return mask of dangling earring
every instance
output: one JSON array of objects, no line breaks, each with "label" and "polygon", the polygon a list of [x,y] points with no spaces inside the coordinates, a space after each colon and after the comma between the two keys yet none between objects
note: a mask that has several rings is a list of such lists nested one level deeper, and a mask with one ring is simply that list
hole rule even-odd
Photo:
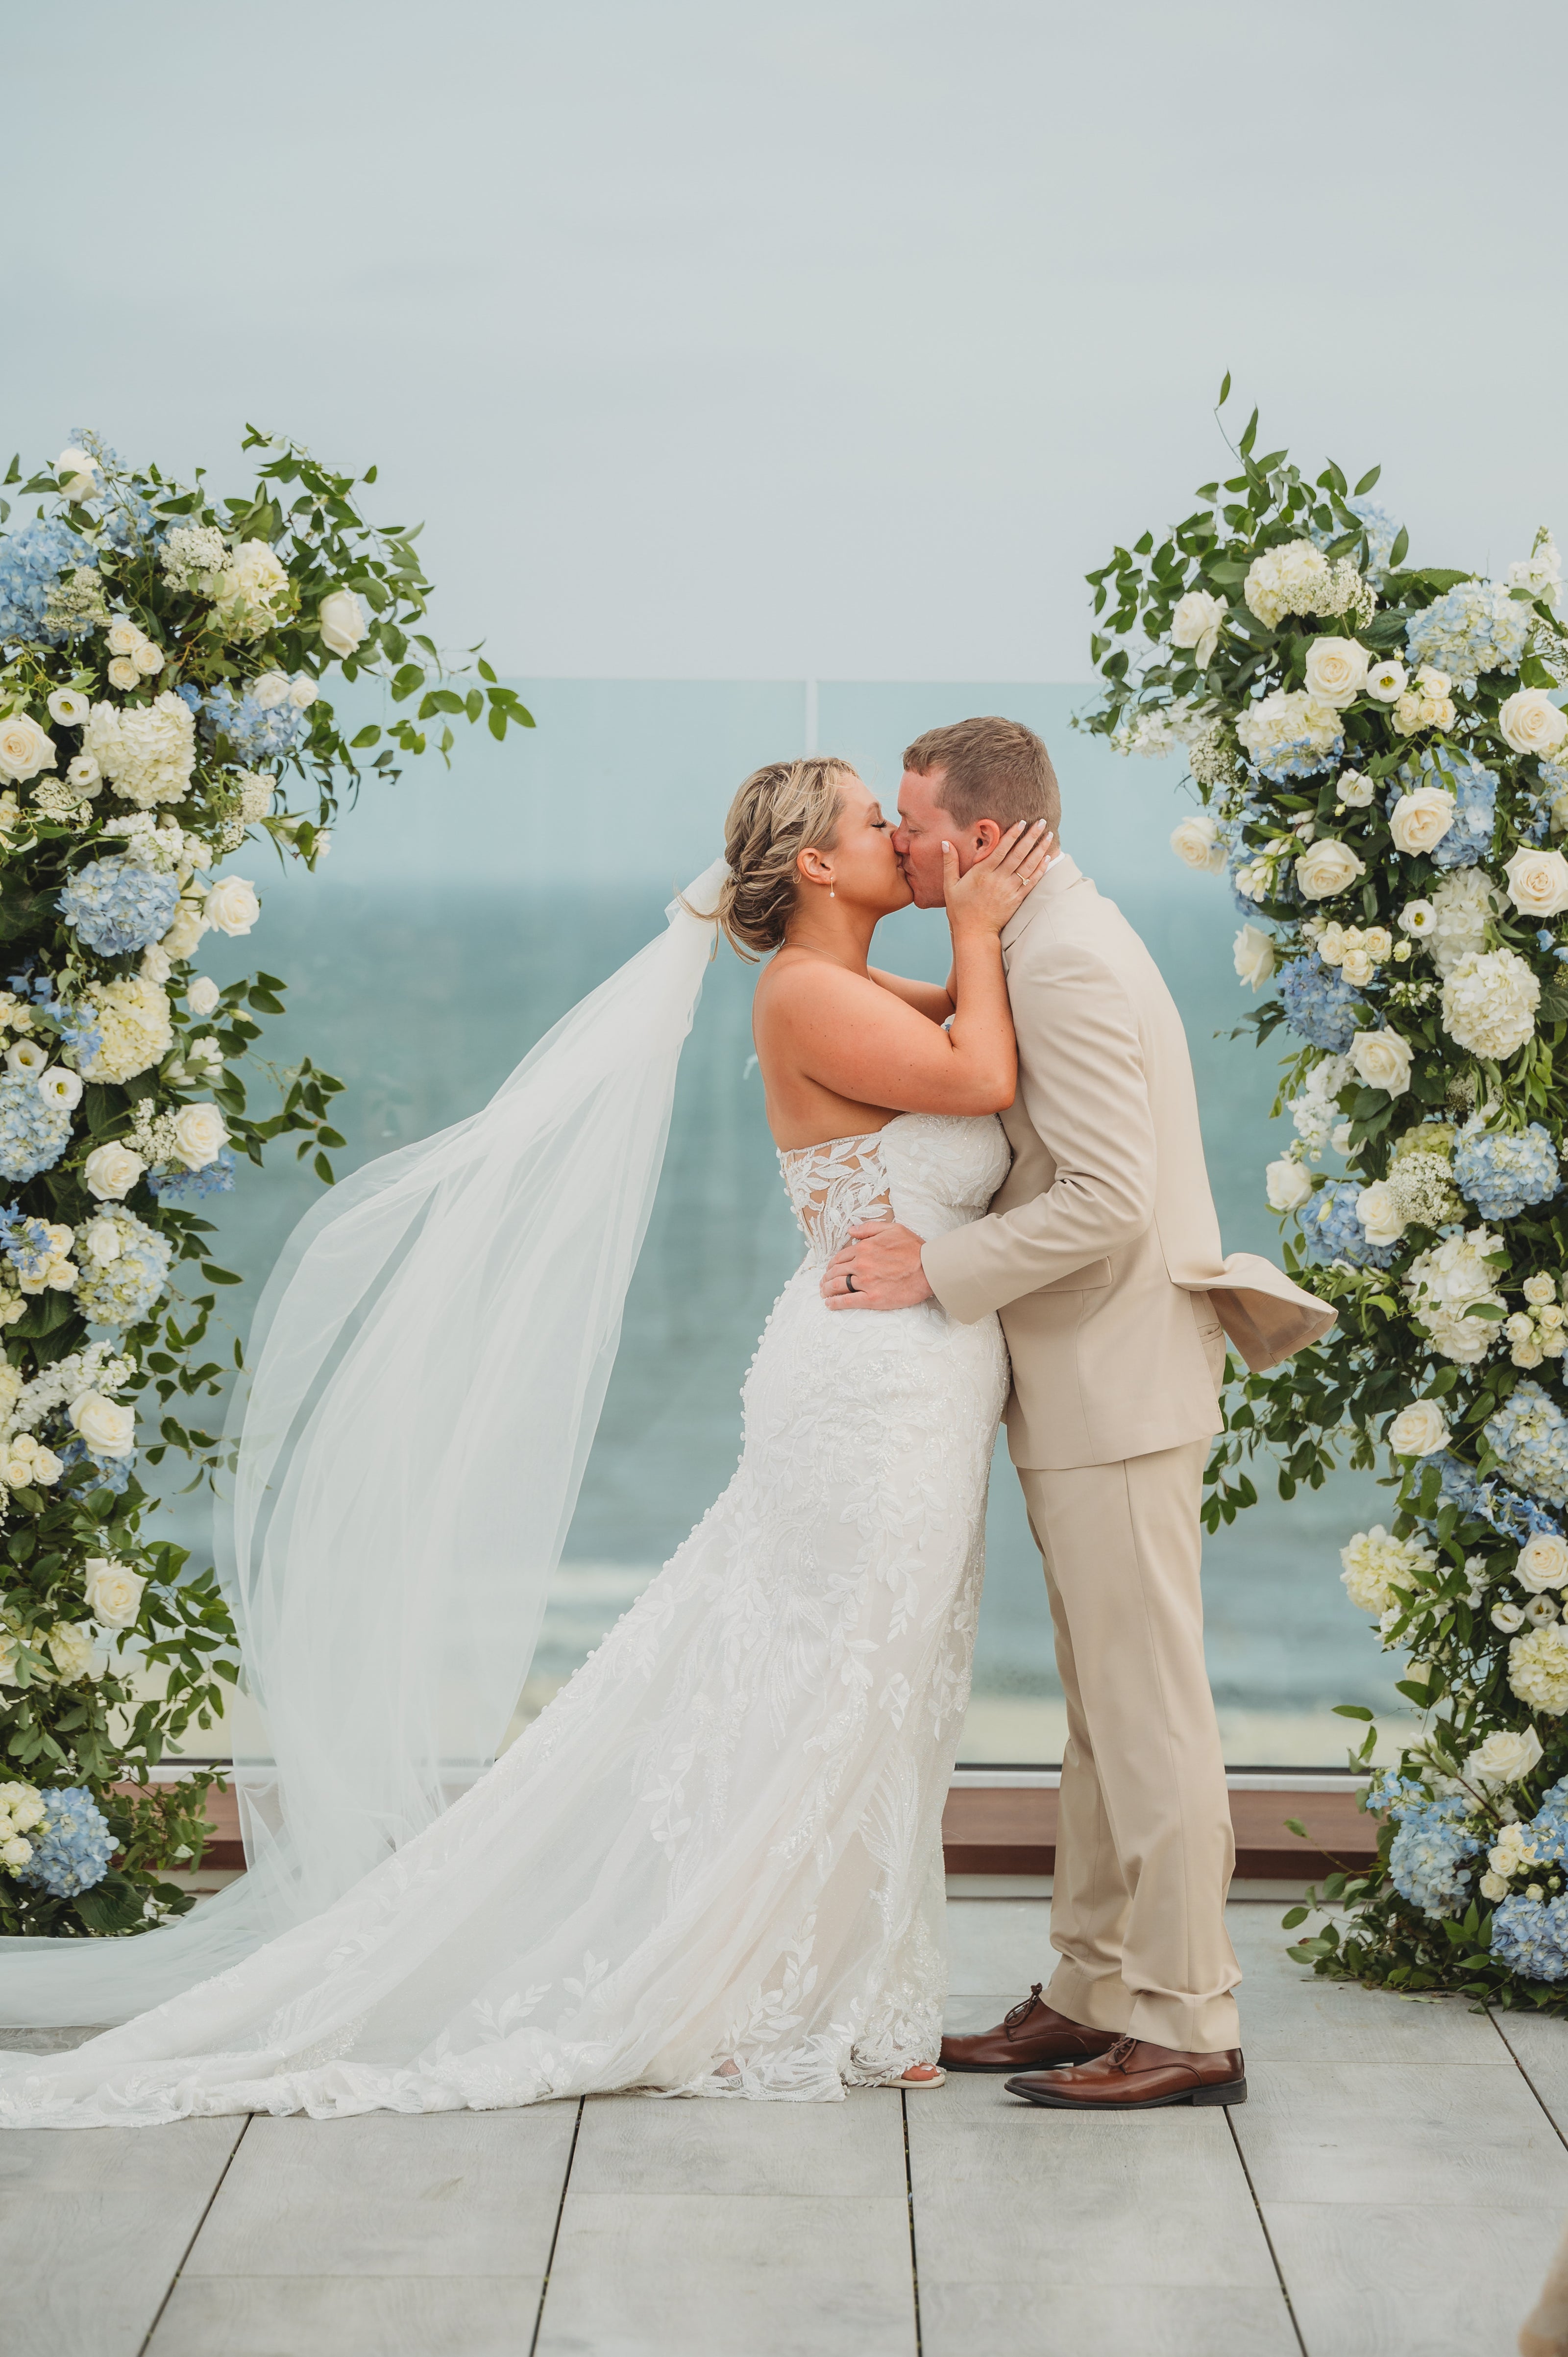
[{"label": "dangling earring", "polygon": [[836,889],[830,878],[830,898],[836,897]]}]

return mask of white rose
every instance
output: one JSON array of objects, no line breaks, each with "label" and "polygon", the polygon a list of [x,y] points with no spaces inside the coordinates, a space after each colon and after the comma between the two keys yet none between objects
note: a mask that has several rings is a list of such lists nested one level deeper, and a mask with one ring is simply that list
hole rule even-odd
[{"label": "white rose", "polygon": [[1347,845],[1334,838],[1326,837],[1316,840],[1294,864],[1295,880],[1305,898],[1323,899],[1340,893],[1365,873],[1364,864]]},{"label": "white rose", "polygon": [[1384,1029],[1358,1031],[1349,1049],[1350,1061],[1359,1077],[1369,1087],[1382,1089],[1393,1097],[1404,1093],[1410,1087],[1412,1051],[1408,1042],[1394,1031]]},{"label": "white rose", "polygon": [[1227,854],[1215,819],[1207,813],[1193,814],[1181,821],[1172,832],[1170,838],[1171,847],[1188,866],[1199,872],[1223,873]]},{"label": "white rose", "polygon": [[178,904],[173,922],[158,944],[172,959],[178,960],[190,957],[209,925],[200,905],[194,899],[183,898]]},{"label": "white rose", "polygon": [[92,1557],[84,1561],[84,1598],[88,1610],[101,1625],[113,1630],[133,1627],[138,1616],[141,1598],[147,1580],[113,1557]]},{"label": "white rose", "polygon": [[137,625],[125,617],[120,616],[112,620],[106,630],[106,641],[109,653],[116,657],[134,657],[138,647],[143,643],[145,635]]},{"label": "white rose", "polygon": [[141,975],[160,987],[167,983],[172,970],[172,962],[166,951],[156,943],[143,952],[139,968]]},{"label": "white rose", "polygon": [[131,657],[119,657],[110,661],[107,667],[107,674],[110,684],[123,692],[129,692],[140,684],[141,675],[134,659]]},{"label": "white rose", "polygon": [[186,995],[188,1007],[192,1014],[200,1018],[206,1018],[213,1013],[219,1005],[220,994],[217,984],[209,976],[196,976],[190,982]]},{"label": "white rose", "polygon": [[122,1255],[123,1244],[120,1228],[112,1218],[99,1217],[89,1223],[82,1232],[81,1240],[88,1253],[100,1263],[112,1263]]},{"label": "white rose", "polygon": [[214,1160],[228,1142],[228,1132],[217,1106],[203,1103],[185,1105],[174,1117],[175,1151],[179,1161],[188,1169],[199,1169]]},{"label": "white rose", "polygon": [[1326,635],[1312,640],[1305,663],[1305,684],[1308,692],[1343,710],[1365,689],[1369,660],[1367,651],[1353,640]]},{"label": "white rose", "polygon": [[[207,923],[225,934],[232,937],[247,935],[261,914],[259,901],[251,881],[239,877],[224,877],[209,887],[205,896],[204,911]],[[165,936],[166,946],[169,944],[169,936]]]},{"label": "white rose", "polygon": [[164,650],[150,640],[144,640],[132,659],[138,673],[150,677],[162,670],[166,660]]},{"label": "white rose", "polygon": [[1405,690],[1408,679],[1406,669],[1400,662],[1391,659],[1386,659],[1370,666],[1366,678],[1366,693],[1374,699],[1388,704],[1393,704]]},{"label": "white rose", "polygon": [[1380,1247],[1397,1243],[1403,1234],[1406,1223],[1397,1198],[1385,1181],[1379,1180],[1370,1184],[1359,1194],[1356,1206],[1358,1216],[1370,1243]]},{"label": "white rose", "polygon": [[294,709],[301,711],[308,709],[317,698],[318,691],[316,682],[307,675],[302,673],[294,678],[290,684],[288,699]]},{"label": "white rose", "polygon": [[1512,856],[1505,866],[1509,897],[1522,914],[1544,919],[1568,909],[1568,861],[1561,851],[1521,846]]},{"label": "white rose", "polygon": [[1491,1901],[1499,1900],[1508,1895],[1509,1885],[1504,1878],[1489,1870],[1480,1877],[1478,1886],[1481,1896]]},{"label": "white rose", "polygon": [[67,727],[79,727],[84,725],[90,714],[91,705],[88,697],[74,689],[58,689],[48,698],[48,707],[50,716],[58,725]]},{"label": "white rose", "polygon": [[96,1635],[90,1623],[74,1626],[61,1622],[54,1625],[48,1637],[48,1648],[63,1682],[71,1682],[88,1676],[91,1668]]},{"label": "white rose", "polygon": [[1447,1448],[1450,1433],[1439,1404],[1430,1399],[1412,1403],[1392,1419],[1386,1437],[1388,1446],[1395,1455],[1410,1457],[1425,1457]]},{"label": "white rose", "polygon": [[1309,1200],[1313,1191],[1310,1177],[1303,1164],[1288,1156],[1268,1163],[1265,1174],[1267,1200],[1272,1210],[1283,1212],[1298,1208]]},{"label": "white rose", "polygon": [[1519,690],[1503,704],[1498,715],[1498,726],[1509,748],[1519,755],[1553,753],[1568,735],[1568,718],[1542,689]]},{"label": "white rose", "polygon": [[42,770],[56,767],[57,749],[53,740],[34,719],[23,713],[14,713],[0,720],[0,776],[16,784],[27,780]]},{"label": "white rose", "polygon": [[1438,786],[1429,785],[1401,794],[1391,817],[1391,832],[1397,849],[1408,854],[1428,853],[1452,828],[1456,810],[1455,797]]},{"label": "white rose", "polygon": [[48,1448],[38,1448],[31,1460],[34,1484],[38,1486],[49,1487],[59,1480],[64,1469],[63,1461]]},{"label": "white rose", "polygon": [[83,1083],[77,1073],[64,1067],[51,1066],[38,1075],[36,1084],[46,1103],[71,1111],[81,1100]]},{"label": "white rose", "polygon": [[319,614],[321,638],[330,652],[340,658],[350,656],[364,639],[366,629],[364,611],[358,597],[349,590],[341,588],[331,592],[320,602]]},{"label": "white rose", "polygon": [[1240,980],[1256,992],[1274,973],[1276,962],[1274,944],[1272,936],[1250,923],[1243,926],[1235,936],[1233,957],[1234,967]]},{"label": "white rose", "polygon": [[1337,801],[1348,807],[1361,808],[1369,805],[1374,799],[1375,790],[1373,781],[1359,772],[1348,770],[1341,774],[1336,789]]},{"label": "white rose", "polygon": [[1202,589],[1186,592],[1174,609],[1169,632],[1171,643],[1176,647],[1194,650],[1197,668],[1206,669],[1213,657],[1228,610],[1227,602]]},{"label": "white rose", "polygon": [[1535,1593],[1550,1588],[1568,1587],[1568,1541],[1551,1532],[1536,1532],[1521,1547],[1514,1566],[1514,1575],[1521,1586]]},{"label": "white rose", "polygon": [[249,694],[260,709],[266,711],[275,709],[288,699],[291,681],[285,673],[276,669],[260,675],[251,683]]},{"label": "white rose", "polygon": [[1467,1782],[1500,1787],[1518,1782],[1534,1771],[1542,1758],[1542,1747],[1533,1727],[1520,1732],[1494,1732],[1465,1760],[1463,1775]]},{"label": "white rose", "polygon": [[134,1447],[134,1414],[130,1407],[114,1402],[97,1392],[89,1390],[70,1404],[68,1412],[70,1421],[94,1456],[118,1458],[131,1454]]},{"label": "white rose", "polygon": [[89,1155],[83,1167],[83,1178],[90,1193],[99,1200],[123,1200],[143,1177],[146,1166],[139,1156],[119,1144],[110,1144],[96,1148]]}]

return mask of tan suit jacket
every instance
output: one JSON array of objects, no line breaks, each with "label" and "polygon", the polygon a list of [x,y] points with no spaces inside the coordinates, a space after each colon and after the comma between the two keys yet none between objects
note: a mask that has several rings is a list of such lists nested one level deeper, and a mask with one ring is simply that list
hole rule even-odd
[{"label": "tan suit jacket", "polygon": [[1181,1020],[1154,959],[1119,910],[1065,855],[1051,866],[1001,935],[1019,1051],[1020,1090],[1004,1118],[1014,1164],[986,1218],[925,1244],[922,1263],[938,1300],[961,1323],[999,1311],[1014,1365],[1007,1416],[1011,1456],[1021,1468],[1066,1469],[1112,1462],[1209,1437],[1221,1427],[1210,1351],[1217,1318],[1251,1369],[1264,1370],[1324,1334],[1335,1313],[1255,1254],[1223,1255],[1206,1169],[1193,1075]]}]

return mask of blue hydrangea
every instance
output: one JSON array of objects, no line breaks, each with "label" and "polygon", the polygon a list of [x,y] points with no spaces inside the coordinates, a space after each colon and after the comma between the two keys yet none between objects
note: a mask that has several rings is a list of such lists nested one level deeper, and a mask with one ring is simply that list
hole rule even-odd
[{"label": "blue hydrangea", "polygon": [[62,1465],[67,1470],[86,1461],[94,1468],[94,1486],[106,1488],[116,1495],[124,1493],[129,1485],[134,1466],[134,1455],[119,1458],[103,1458],[94,1455],[77,1436],[57,1449]]},{"label": "blue hydrangea", "polygon": [[46,1814],[39,1825],[27,1836],[33,1845],[31,1859],[16,1873],[17,1879],[60,1898],[74,1897],[101,1882],[109,1867],[115,1844],[103,1816],[86,1788],[49,1788],[40,1793]]},{"label": "blue hydrangea", "polygon": [[96,569],[97,558],[92,547],[59,518],[38,519],[0,538],[0,642],[62,644],[73,634],[65,624],[51,624],[48,619],[48,598],[64,576],[80,568]]},{"label": "blue hydrangea", "polygon": [[205,740],[210,745],[221,731],[240,759],[256,760],[285,756],[295,748],[306,716],[287,701],[264,710],[248,691],[238,699],[226,683],[220,683],[204,695],[188,683],[177,690],[191,710]]},{"label": "blue hydrangea", "polygon": [[1398,1249],[1394,1245],[1378,1246],[1369,1242],[1355,1205],[1362,1189],[1359,1180],[1334,1181],[1319,1189],[1299,1213],[1305,1256],[1311,1265],[1326,1265],[1338,1259],[1356,1266],[1390,1267]]},{"label": "blue hydrangea", "polygon": [[176,876],[155,873],[119,855],[92,861],[81,870],[60,894],[58,905],[64,919],[88,946],[108,957],[139,952],[160,940],[172,923],[180,894]]},{"label": "blue hydrangea", "polygon": [[112,1219],[120,1237],[121,1250],[113,1260],[99,1264],[90,1254],[81,1255],[81,1274],[73,1297],[76,1308],[91,1324],[119,1329],[140,1323],[166,1291],[173,1254],[169,1242],[119,1206],[102,1214]]},{"label": "blue hydrangea", "polygon": [[1310,954],[1291,961],[1279,970],[1278,984],[1289,1027],[1319,1049],[1337,1055],[1348,1052],[1356,1035],[1355,1009],[1366,1001],[1342,976],[1338,970],[1326,965],[1314,949]]},{"label": "blue hydrangea", "polygon": [[1530,603],[1513,597],[1508,585],[1470,579],[1455,585],[1432,605],[1414,616],[1406,627],[1406,643],[1412,665],[1429,664],[1448,675],[1455,683],[1473,686],[1480,673],[1518,671],[1533,619]]},{"label": "blue hydrangea", "polygon": [[1376,580],[1382,578],[1390,568],[1393,545],[1400,528],[1391,513],[1370,495],[1348,501],[1349,511],[1363,525],[1367,537],[1368,550],[1364,569],[1368,577]]},{"label": "blue hydrangea", "polygon": [[1466,1823],[1472,1803],[1462,1792],[1402,1811],[1402,1820],[1390,1847],[1390,1873],[1401,1896],[1433,1918],[1455,1916],[1468,1902],[1473,1868],[1470,1864],[1483,1846]]},{"label": "blue hydrangea", "polygon": [[24,1073],[0,1073],[0,1176],[21,1184],[58,1163],[70,1140],[71,1117],[69,1108],[47,1100],[38,1087],[36,1078]]},{"label": "blue hydrangea", "polygon": [[1568,1504],[1568,1418],[1536,1382],[1523,1381],[1484,1426],[1487,1437],[1509,1480],[1520,1488],[1561,1508]]},{"label": "blue hydrangea", "polygon": [[1568,1895],[1535,1901],[1520,1894],[1509,1896],[1498,1904],[1491,1922],[1491,1953],[1497,1961],[1526,1980],[1552,1983],[1568,1977]]},{"label": "blue hydrangea", "polygon": [[20,1275],[31,1278],[41,1275],[57,1253],[44,1222],[19,1212],[14,1205],[0,1206],[0,1250]]},{"label": "blue hydrangea", "polygon": [[1453,1160],[1455,1184],[1487,1221],[1512,1219],[1525,1208],[1549,1201],[1560,1189],[1562,1182],[1558,1153],[1549,1134],[1541,1124],[1532,1124],[1521,1132],[1491,1131],[1479,1114],[1472,1114],[1457,1135]]},{"label": "blue hydrangea", "polygon": [[70,445],[86,451],[97,463],[101,480],[100,525],[104,536],[117,550],[133,550],[157,540],[163,529],[148,500],[127,482],[113,479],[123,474],[124,463],[117,452],[92,428],[73,427]]},{"label": "blue hydrangea", "polygon": [[1498,1535],[1521,1544],[1539,1531],[1556,1536],[1564,1535],[1559,1523],[1535,1500],[1528,1498],[1490,1476],[1483,1481],[1472,1468],[1445,1452],[1429,1460],[1439,1469],[1442,1501],[1454,1503],[1462,1512],[1487,1523]]},{"label": "blue hydrangea", "polygon": [[232,1190],[236,1163],[231,1150],[225,1146],[213,1161],[194,1171],[183,1168],[167,1171],[155,1170],[148,1175],[147,1184],[159,1203],[185,1204],[197,1201],[214,1192]]}]

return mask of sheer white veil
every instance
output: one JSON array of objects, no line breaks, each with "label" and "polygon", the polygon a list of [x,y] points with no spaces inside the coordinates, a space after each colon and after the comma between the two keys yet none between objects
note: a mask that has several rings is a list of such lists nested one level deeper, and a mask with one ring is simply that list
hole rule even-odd
[{"label": "sheer white veil", "polygon": [[249,1872],[178,1921],[122,1941],[0,1940],[0,2023],[17,2026],[109,2023],[156,2006],[328,1903],[435,1817],[495,1757],[525,1680],[618,1343],[623,1305],[652,1206],[669,1127],[678,1061],[715,943],[721,858],[670,905],[668,929],[579,1004],[531,1052],[482,1111],[443,1133],[380,1159],[332,1189],[295,1229],[264,1290],[252,1328],[248,1375],[231,1401],[232,1486],[217,1511],[217,1567],[236,1612],[248,1686],[266,1727],[264,1755],[235,1760]]}]

